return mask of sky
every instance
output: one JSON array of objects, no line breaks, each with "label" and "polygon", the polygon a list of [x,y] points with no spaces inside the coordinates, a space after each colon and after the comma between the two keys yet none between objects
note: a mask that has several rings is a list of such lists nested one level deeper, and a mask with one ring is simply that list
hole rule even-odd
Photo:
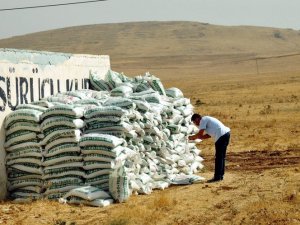
[{"label": "sky", "polygon": [[288,28],[300,30],[300,0],[146,0],[110,0],[86,4],[21,10],[1,11],[1,9],[42,5],[68,3],[88,0],[0,0],[0,39],[36,32],[49,30],[66,27],[84,25],[108,23],[130,22],[137,21],[193,21],[219,25],[233,26],[244,25],[283,28]]}]

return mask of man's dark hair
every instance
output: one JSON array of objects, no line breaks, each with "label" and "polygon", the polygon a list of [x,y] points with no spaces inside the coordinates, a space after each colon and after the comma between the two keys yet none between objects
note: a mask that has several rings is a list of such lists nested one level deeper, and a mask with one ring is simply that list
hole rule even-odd
[{"label": "man's dark hair", "polygon": [[191,121],[195,121],[196,119],[200,119],[203,117],[199,114],[196,113],[192,115],[191,120]]}]

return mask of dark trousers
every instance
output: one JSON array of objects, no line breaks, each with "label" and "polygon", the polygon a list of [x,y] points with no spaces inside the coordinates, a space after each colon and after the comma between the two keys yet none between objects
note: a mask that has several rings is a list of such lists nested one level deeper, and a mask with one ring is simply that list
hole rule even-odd
[{"label": "dark trousers", "polygon": [[216,149],[215,156],[215,171],[214,178],[217,179],[223,179],[223,177],[225,170],[225,162],[227,146],[228,146],[230,139],[230,131],[219,138],[215,144],[215,151]]}]

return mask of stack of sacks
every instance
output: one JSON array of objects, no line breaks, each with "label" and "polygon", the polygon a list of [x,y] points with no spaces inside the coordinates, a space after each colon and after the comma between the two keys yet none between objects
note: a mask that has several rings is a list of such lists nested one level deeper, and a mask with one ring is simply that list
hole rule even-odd
[{"label": "stack of sacks", "polygon": [[54,96],[48,97],[41,101],[50,105],[49,110],[44,114],[42,116],[44,120],[42,124],[42,129],[45,134],[45,138],[42,143],[45,145],[44,175],[45,185],[47,187],[46,194],[49,199],[55,199],[60,197],[75,187],[82,186],[84,182],[85,173],[83,167],[83,161],[79,145],[80,137],[85,126],[85,122],[81,118],[85,109],[86,109],[100,105],[99,99],[101,99],[107,95],[107,93],[89,90],[78,90],[59,93]]},{"label": "stack of sacks", "polygon": [[109,205],[113,203],[113,200],[109,193],[102,190],[98,188],[91,186],[83,186],[85,187],[76,188],[72,190],[67,193],[61,198],[60,197],[59,202],[63,203],[80,204],[84,204],[89,206],[104,207]]},{"label": "stack of sacks", "polygon": [[[193,107],[191,104],[189,99],[183,97],[183,93],[179,89],[175,88],[170,88],[165,91],[172,105],[172,110],[168,114],[168,118],[164,120],[167,124],[167,128],[170,130],[171,134],[169,138],[170,142],[168,143],[174,143],[175,149],[179,153],[185,152],[178,157],[176,154],[172,155],[172,159],[176,161],[179,167],[180,171],[186,174],[192,174],[197,172],[197,168],[202,168],[201,162],[204,160],[199,156],[200,152],[197,148],[195,143],[187,143],[185,137],[191,134],[197,133],[198,129],[193,125],[191,121],[191,117],[193,113]],[[189,170],[185,166],[186,162],[190,165]],[[178,158],[178,161],[175,159]]]},{"label": "stack of sacks", "polygon": [[[114,135],[118,135],[126,139],[129,148],[135,151],[140,156],[128,167],[123,167],[130,182],[131,191],[149,194],[155,188],[165,189],[171,183],[176,183],[183,174],[190,175],[198,171],[196,170],[202,167],[202,158],[198,155],[200,152],[193,143],[187,143],[187,135],[196,132],[196,128],[192,124],[190,119],[193,112],[193,108],[189,100],[185,98],[179,89],[173,88],[165,90],[159,79],[149,74],[131,79],[110,70],[103,81],[95,75],[90,76],[92,85],[97,90],[103,90],[103,85],[98,86],[93,84],[104,84],[108,87],[106,90],[111,90],[111,97],[104,101],[102,105],[113,107],[118,107],[127,112],[117,116],[122,118],[106,126],[96,121],[93,126],[98,128],[96,132],[102,133],[110,131]],[[130,86],[133,90],[128,92],[128,89],[119,95],[124,97],[121,99],[114,97],[113,92],[117,87]],[[201,180],[201,177],[191,176],[189,180],[195,182]],[[115,128],[119,126],[119,131]],[[121,122],[127,126],[121,125]],[[131,85],[127,85],[129,81]]]},{"label": "stack of sacks", "polygon": [[42,149],[39,143],[41,137],[40,120],[41,115],[46,108],[29,104],[27,105],[19,105],[16,110],[7,116],[5,120],[5,124],[6,140],[4,146],[7,153],[6,157],[6,161],[8,180],[8,191],[10,192],[10,196],[14,199],[24,199],[28,198],[33,199],[37,199],[41,197],[42,187],[43,187],[42,176]]},{"label": "stack of sacks", "polygon": [[45,182],[46,191],[45,194],[49,199],[61,197],[66,192],[74,188],[81,186],[83,183],[84,172],[82,168],[82,157],[80,153],[79,141],[81,134],[81,130],[85,125],[82,119],[84,109],[79,107],[75,107],[72,105],[60,104],[47,109],[41,116],[42,120],[41,128],[45,138],[40,142],[45,148],[43,165],[44,167],[44,173],[43,178]]},{"label": "stack of sacks", "polygon": [[90,133],[82,136],[80,143],[81,151],[83,155],[84,164],[83,167],[85,170],[85,185],[91,185],[99,188],[103,190],[109,190],[109,175],[112,170],[120,167],[124,165],[127,161],[131,161],[136,154],[135,152],[128,148],[121,145],[125,144],[124,139],[114,136],[106,134]]},{"label": "stack of sacks", "polygon": [[89,109],[86,110],[84,115],[85,119],[86,125],[85,133],[105,133],[112,134],[116,136],[122,136],[122,135],[126,129],[126,128],[129,129],[128,118],[126,118],[126,111],[119,107],[114,105],[108,106],[105,101],[103,105],[101,106],[93,107]]},{"label": "stack of sacks", "polygon": [[95,90],[84,90],[68,92],[49,97],[33,104],[49,107],[41,116],[43,121],[41,127],[44,136],[41,142],[45,150],[43,179],[45,180],[47,198],[58,198],[63,196],[66,192],[83,185],[91,185],[104,190],[109,190],[113,198],[119,202],[125,201],[131,193],[150,194],[153,189],[163,189],[173,184],[193,183],[199,181],[202,177],[192,175],[202,168],[200,152],[196,147],[195,143],[188,143],[187,136],[197,131],[196,127],[191,123],[190,119],[193,112],[193,108],[189,100],[185,98],[179,89],[173,88],[165,90],[159,79],[149,74],[133,78],[129,78],[123,75],[109,70],[104,80],[92,73],[90,79],[92,86]]},{"label": "stack of sacks", "polygon": [[189,144],[186,139],[187,133],[183,134],[180,129],[181,127],[185,128],[186,125],[174,123],[170,121],[174,118],[172,113],[168,114],[174,110],[170,104],[164,100],[160,98],[160,104],[148,102],[150,106],[149,111],[143,113],[143,119],[139,124],[145,134],[141,136],[143,145],[140,145],[141,141],[135,142],[133,139],[129,141],[129,146],[139,146],[140,159],[141,159],[140,163],[136,164],[138,173],[130,174],[131,178],[135,177],[135,179],[131,179],[131,185],[136,192],[149,194],[155,188],[165,189],[172,181],[177,176],[181,174],[191,174],[197,171],[195,170],[201,167],[202,158],[198,156],[199,150]]}]

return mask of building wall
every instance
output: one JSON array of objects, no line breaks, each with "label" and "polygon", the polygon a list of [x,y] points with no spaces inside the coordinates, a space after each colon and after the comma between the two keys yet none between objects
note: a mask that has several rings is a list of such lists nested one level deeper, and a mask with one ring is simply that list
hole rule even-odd
[{"label": "building wall", "polygon": [[3,147],[5,139],[5,133],[3,123],[5,116],[13,110],[17,105],[29,103],[59,92],[81,89],[85,89],[89,88],[89,76],[90,72],[94,72],[104,77],[110,66],[109,56],[105,55],[87,55],[32,51],[12,49],[0,49],[0,199],[4,199],[6,195],[6,184],[7,182],[5,164],[5,151]]}]

